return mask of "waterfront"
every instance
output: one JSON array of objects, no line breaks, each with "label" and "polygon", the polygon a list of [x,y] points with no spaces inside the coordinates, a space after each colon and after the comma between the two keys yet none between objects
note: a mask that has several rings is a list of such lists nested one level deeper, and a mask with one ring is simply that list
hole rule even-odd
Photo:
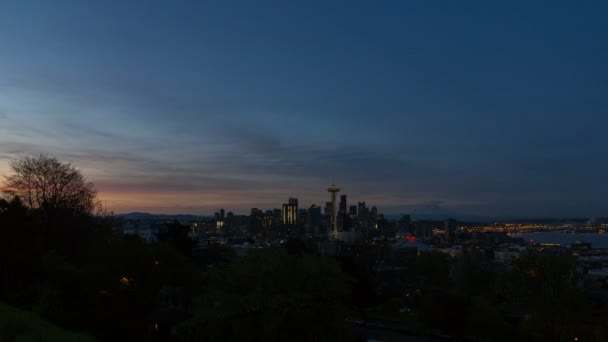
[{"label": "waterfront", "polygon": [[591,242],[593,248],[608,248],[608,234],[592,233],[582,233],[560,232],[535,232],[531,233],[509,234],[514,237],[522,237],[526,242],[530,242],[532,240],[537,243],[553,243],[568,247],[572,242],[579,241]]}]

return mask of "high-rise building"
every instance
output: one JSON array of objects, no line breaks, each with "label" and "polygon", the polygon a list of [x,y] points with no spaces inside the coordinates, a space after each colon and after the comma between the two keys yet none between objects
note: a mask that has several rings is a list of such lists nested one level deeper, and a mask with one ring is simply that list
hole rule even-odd
[{"label": "high-rise building", "polygon": [[340,198],[339,213],[344,214],[348,213],[347,212],[347,196],[348,195],[344,194],[340,196]]},{"label": "high-rise building", "polygon": [[331,217],[332,206],[332,202],[326,202],[326,204],[324,210],[324,215],[328,217]]},{"label": "high-rise building", "polygon": [[224,226],[225,232],[228,236],[229,235],[232,233],[232,228],[233,228],[235,224],[234,213],[232,212],[228,212],[226,215]]},{"label": "high-rise building", "polygon": [[250,234],[255,235],[256,235],[262,232],[263,226],[263,219],[264,215],[262,211],[257,208],[252,208],[250,213],[249,224],[249,230]]},{"label": "high-rise building", "polygon": [[347,219],[348,224],[348,228],[356,228],[357,224],[357,206],[353,205],[349,207],[348,220]]},{"label": "high-rise building", "polygon": [[276,236],[281,231],[282,223],[282,209],[276,208],[272,210],[273,224],[271,235]]},{"label": "high-rise building", "polygon": [[336,218],[336,195],[340,190],[337,186],[333,185],[327,188],[328,192],[330,192],[331,196],[331,219],[330,217],[331,222],[330,237],[332,239],[337,239],[338,233]]},{"label": "high-rise building", "polygon": [[321,208],[313,204],[309,209],[309,225],[311,233],[316,235],[319,231],[319,229],[321,225]]},{"label": "high-rise building", "polygon": [[275,224],[274,220],[273,211],[271,210],[267,210],[264,215],[264,233],[266,234],[270,234],[271,231]]},{"label": "high-rise building", "polygon": [[282,222],[284,225],[295,226],[298,224],[298,199],[296,198],[290,197],[287,204],[283,204],[282,209]]},{"label": "high-rise building", "polygon": [[296,207],[297,209],[298,205],[298,199],[296,198],[290,197],[288,200],[288,204],[293,205],[297,206]]},{"label": "high-rise building", "polygon": [[337,226],[339,231],[342,231],[346,229],[348,225],[347,208],[347,197],[345,194],[340,196],[339,211],[338,209],[337,220]]},{"label": "high-rise building", "polygon": [[225,233],[224,231],[224,227],[225,213],[224,209],[220,209],[219,211],[214,213],[214,216],[216,224],[216,232],[219,233]]},{"label": "high-rise building", "polygon": [[302,209],[298,209],[298,214],[297,229],[296,231],[300,234],[305,234],[307,233],[306,229],[308,229],[309,225],[309,219],[308,210],[303,208]]},{"label": "high-rise building", "polygon": [[411,235],[414,235],[415,233],[412,220],[410,215],[403,215],[400,221],[400,228],[401,232],[407,233]]},{"label": "high-rise building", "polygon": [[278,208],[274,208],[272,212],[273,212],[273,216],[277,222],[281,222],[282,210]]},{"label": "high-rise building", "polygon": [[303,209],[298,209],[298,223],[299,225],[303,225],[308,223],[308,212],[306,209],[302,208]]},{"label": "high-rise building", "polygon": [[282,209],[282,223],[285,225],[294,226],[297,224],[298,220],[298,212],[297,205],[295,204],[283,204]]},{"label": "high-rise building", "polygon": [[358,218],[360,221],[363,217],[362,216],[366,208],[366,205],[364,201],[359,201],[358,204]]}]

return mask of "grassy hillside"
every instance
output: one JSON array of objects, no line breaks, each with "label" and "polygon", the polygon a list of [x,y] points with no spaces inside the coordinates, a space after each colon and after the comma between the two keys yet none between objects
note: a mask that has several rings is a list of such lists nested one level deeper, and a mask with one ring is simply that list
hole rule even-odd
[{"label": "grassy hillside", "polygon": [[0,303],[0,342],[26,342],[31,341],[62,342],[77,342],[92,342],[97,340],[91,336],[67,331],[48,322],[39,316],[33,313],[13,308],[4,304]]}]

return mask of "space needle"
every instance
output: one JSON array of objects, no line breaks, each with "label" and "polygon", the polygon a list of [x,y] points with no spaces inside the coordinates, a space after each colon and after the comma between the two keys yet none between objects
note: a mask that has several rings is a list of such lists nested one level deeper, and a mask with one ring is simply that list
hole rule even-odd
[{"label": "space needle", "polygon": [[331,193],[332,204],[331,207],[331,220],[330,239],[337,239],[338,231],[337,232],[336,213],[336,194],[341,190],[335,185],[330,185],[332,186],[328,187],[327,191]]}]

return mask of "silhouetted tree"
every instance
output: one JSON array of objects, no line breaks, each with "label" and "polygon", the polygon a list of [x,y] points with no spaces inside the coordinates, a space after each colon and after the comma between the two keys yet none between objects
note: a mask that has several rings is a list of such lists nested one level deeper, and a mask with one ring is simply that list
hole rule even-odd
[{"label": "silhouetted tree", "polygon": [[312,251],[306,244],[303,240],[295,238],[289,238],[285,244],[285,248],[288,254],[293,255],[300,255],[308,253],[311,253]]},{"label": "silhouetted tree", "polygon": [[19,197],[15,197],[9,201],[0,199],[0,299],[8,303],[18,305],[27,305],[31,304],[35,293],[34,280],[38,274],[43,242],[40,232],[40,225],[36,216],[28,214],[28,209],[23,204]]},{"label": "silhouetted tree", "polygon": [[422,252],[416,259],[413,268],[414,273],[422,278],[424,285],[437,288],[444,288],[448,286],[451,265],[450,264],[450,256],[441,252]]},{"label": "silhouetted tree", "polygon": [[91,213],[95,207],[96,192],[93,183],[87,181],[79,169],[75,167],[70,163],[63,163],[55,158],[42,154],[35,157],[31,156],[11,163],[10,167],[14,174],[7,176],[5,180],[5,187],[2,191],[13,196],[19,196],[27,207],[31,209],[41,209],[47,213],[54,210],[67,209],[85,213]]},{"label": "silhouetted tree", "polygon": [[181,331],[185,340],[198,341],[204,340],[209,341],[325,341],[348,340],[349,330],[345,319],[347,312],[345,302],[349,295],[349,278],[341,271],[338,263],[333,259],[311,255],[293,256],[280,249],[255,251],[223,270],[214,271],[210,276],[208,292],[198,299],[195,317],[186,324]]},{"label": "silhouetted tree", "polygon": [[513,261],[512,270],[504,280],[505,284],[501,286],[503,297],[508,298],[527,312],[522,325],[522,329],[538,339],[543,339],[555,341],[569,339],[575,336],[583,336],[588,330],[580,324],[588,319],[589,312],[588,308],[589,304],[580,289],[576,288],[577,280],[576,265],[574,259],[565,257],[538,255],[527,255]]},{"label": "silhouetted tree", "polygon": [[176,250],[180,252],[184,255],[190,257],[192,256],[192,248],[196,245],[196,241],[193,240],[189,235],[190,227],[182,224],[175,220],[171,223],[167,223],[165,231],[157,234],[158,240],[171,246]]}]

